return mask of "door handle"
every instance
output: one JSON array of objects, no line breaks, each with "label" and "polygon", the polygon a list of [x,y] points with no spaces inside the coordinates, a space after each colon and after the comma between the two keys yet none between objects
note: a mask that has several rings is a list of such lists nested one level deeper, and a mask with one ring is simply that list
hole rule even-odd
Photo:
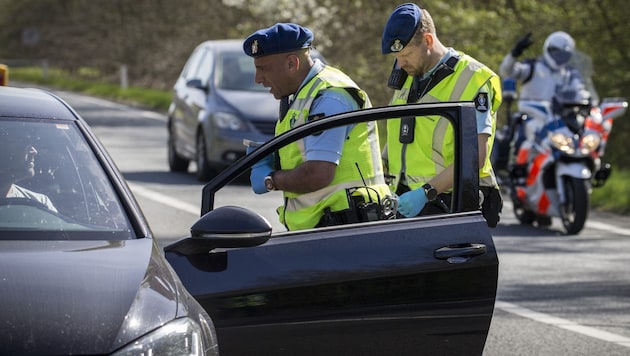
[{"label": "door handle", "polygon": [[442,247],[434,251],[434,258],[442,260],[447,260],[454,257],[471,257],[486,254],[487,249],[485,244],[457,244],[459,245],[454,245]]}]

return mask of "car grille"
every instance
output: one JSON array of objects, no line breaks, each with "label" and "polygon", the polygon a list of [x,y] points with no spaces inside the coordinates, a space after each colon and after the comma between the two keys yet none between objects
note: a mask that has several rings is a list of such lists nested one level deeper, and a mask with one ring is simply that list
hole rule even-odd
[{"label": "car grille", "polygon": [[276,122],[274,121],[252,121],[252,123],[258,131],[259,131],[264,134],[268,135],[273,136],[275,132],[275,126]]}]

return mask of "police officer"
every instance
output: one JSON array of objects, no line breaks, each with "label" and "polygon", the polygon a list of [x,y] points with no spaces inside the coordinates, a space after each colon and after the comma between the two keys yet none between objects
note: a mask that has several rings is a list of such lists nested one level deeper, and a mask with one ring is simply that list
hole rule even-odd
[{"label": "police officer", "polygon": [[[562,31],[550,33],[543,45],[543,54],[537,58],[531,58],[519,61],[518,58],[526,49],[532,45],[531,32],[519,39],[511,51],[504,58],[499,69],[501,76],[511,78],[521,83],[518,108],[521,113],[526,114],[528,119],[524,123],[524,142],[519,145],[515,165],[511,170],[518,177],[526,174],[526,168],[529,158],[529,151],[535,141],[536,133],[546,124],[553,109],[554,96],[563,92],[573,92],[581,98],[589,100],[591,95],[586,89],[584,79],[578,70],[568,65],[575,51],[575,42],[570,35]],[[538,103],[534,106],[525,104],[532,101]],[[546,108],[545,110],[536,109],[541,107]]]},{"label": "police officer", "polygon": [[[502,205],[502,200],[490,161],[490,156],[495,130],[497,109],[502,101],[499,77],[487,67],[466,54],[444,46],[437,37],[434,23],[429,12],[412,3],[406,3],[395,8],[386,23],[382,37],[382,54],[394,54],[396,61],[394,72],[401,69],[405,75],[395,75],[402,80],[393,86],[397,88],[390,104],[396,105],[419,102],[423,103],[453,101],[475,101],[476,109],[480,170],[480,188],[483,193],[481,208],[490,226],[497,226]],[[431,120],[411,118],[405,118],[398,120],[388,120],[387,131],[387,158],[389,173],[394,177],[393,184],[399,197],[398,210],[404,217],[443,212],[450,206],[453,181],[454,137],[452,127],[444,117]]]},{"label": "police officer", "polygon": [[[374,189],[369,197],[366,189],[359,190],[365,200],[376,199],[375,192],[381,198],[391,194],[384,181],[376,123],[370,122],[332,129],[303,139],[282,148],[274,155],[268,157],[252,167],[250,179],[254,192],[260,194],[273,190],[283,190],[285,205],[277,209],[280,221],[290,230],[294,230],[352,222],[346,214],[351,206],[345,190],[366,185]],[[310,52],[313,36],[309,29],[293,23],[279,23],[270,27],[256,31],[244,40],[243,48],[246,54],[253,57],[256,70],[255,81],[269,88],[276,99],[288,98],[290,103],[287,113],[282,113],[276,125],[275,134],[279,135],[306,122],[328,116],[371,106],[368,96],[355,82],[339,70],[311,57]]]}]

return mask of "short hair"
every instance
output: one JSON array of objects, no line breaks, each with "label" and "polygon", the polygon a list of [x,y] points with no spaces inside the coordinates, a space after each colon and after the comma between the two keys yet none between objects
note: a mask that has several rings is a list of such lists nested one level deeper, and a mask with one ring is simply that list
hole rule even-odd
[{"label": "short hair", "polygon": [[431,16],[429,12],[425,9],[421,9],[422,15],[420,22],[420,24],[417,29],[413,37],[412,41],[415,43],[421,42],[422,34],[426,33],[430,33],[436,35],[435,25]]}]

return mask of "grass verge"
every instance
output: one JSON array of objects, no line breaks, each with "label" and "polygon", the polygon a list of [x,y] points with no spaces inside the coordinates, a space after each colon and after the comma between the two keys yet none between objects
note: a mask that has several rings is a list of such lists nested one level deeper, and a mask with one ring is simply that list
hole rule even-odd
[{"label": "grass verge", "polygon": [[613,167],[613,171],[610,177],[603,187],[594,188],[591,198],[591,207],[598,210],[612,212],[625,215],[630,214],[630,171],[626,170],[615,170]]},{"label": "grass verge", "polygon": [[[99,97],[113,100],[129,104],[136,105],[159,111],[166,112],[171,100],[171,95],[170,91],[151,89],[136,87],[129,87],[124,89],[119,85],[98,81],[98,78],[93,73],[82,75],[72,75],[66,71],[58,69],[48,69],[45,76],[41,67],[18,67],[10,69],[9,80],[37,84]],[[86,76],[91,79],[85,79]]]}]

